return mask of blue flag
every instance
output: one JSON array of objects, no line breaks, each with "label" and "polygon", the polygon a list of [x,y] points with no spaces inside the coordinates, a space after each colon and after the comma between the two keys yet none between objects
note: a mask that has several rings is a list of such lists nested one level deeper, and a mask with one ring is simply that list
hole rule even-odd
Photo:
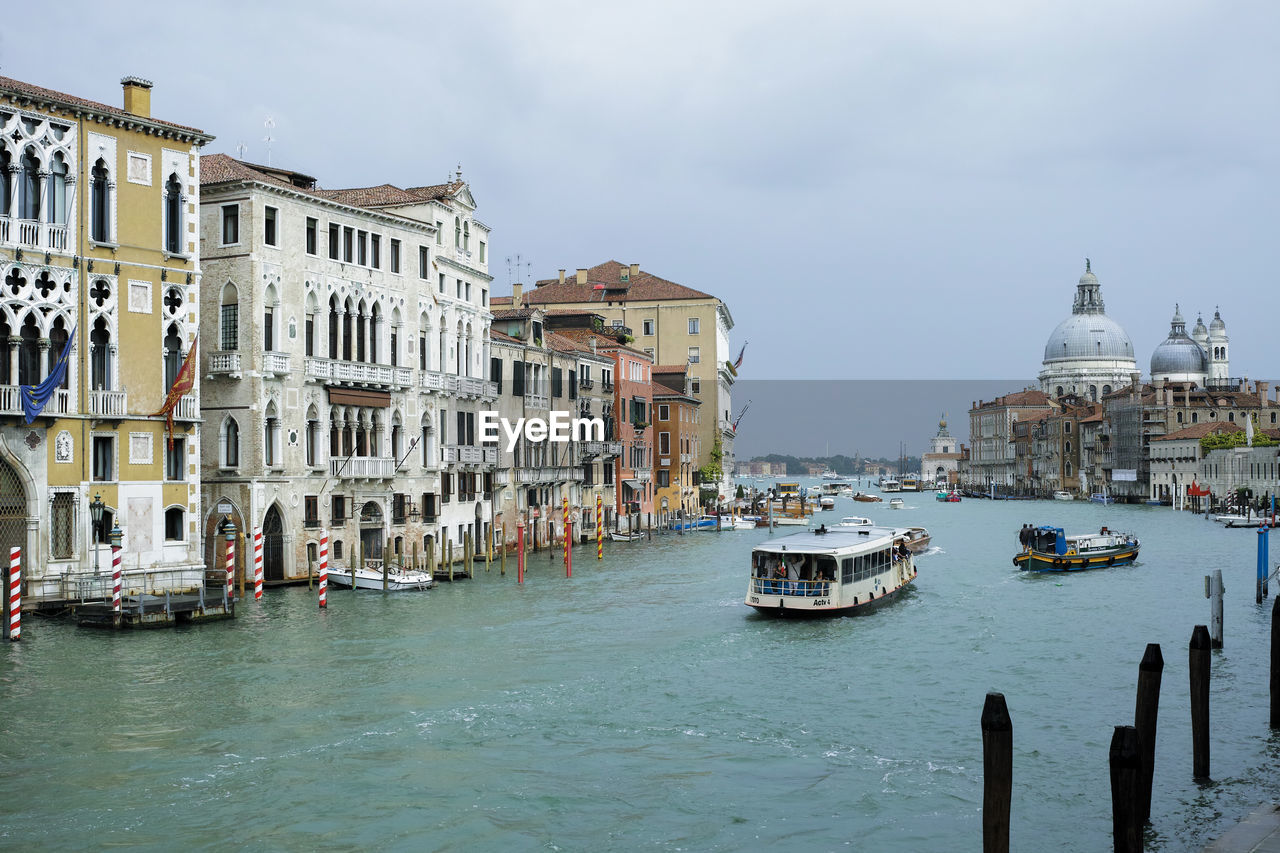
[{"label": "blue flag", "polygon": [[26,422],[29,426],[40,413],[61,384],[65,376],[75,334],[75,329],[73,329],[60,356],[52,368],[46,380],[36,386],[24,385],[20,386],[19,392]]}]

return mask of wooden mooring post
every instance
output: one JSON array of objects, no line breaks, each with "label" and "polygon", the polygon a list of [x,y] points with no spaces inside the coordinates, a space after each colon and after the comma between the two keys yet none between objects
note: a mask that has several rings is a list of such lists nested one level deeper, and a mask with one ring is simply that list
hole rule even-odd
[{"label": "wooden mooring post", "polygon": [[1145,823],[1149,821],[1154,772],[1154,762],[1160,690],[1164,663],[1160,646],[1154,643],[1147,646],[1139,668],[1134,726],[1138,731],[1142,749],[1141,775],[1139,789],[1139,820]]},{"label": "wooden mooring post", "polygon": [[1268,595],[1269,563],[1269,527],[1265,525],[1257,530],[1257,578],[1256,603],[1261,603]]},{"label": "wooden mooring post", "polygon": [[434,558],[434,547],[435,545],[434,538],[426,539],[425,546],[425,563],[428,571],[435,575],[437,571]]},{"label": "wooden mooring post", "polygon": [[1142,819],[1140,812],[1141,755],[1142,751],[1141,737],[1134,726],[1115,726],[1109,753],[1109,762],[1113,815],[1113,848],[1116,853],[1139,853],[1143,850]]},{"label": "wooden mooring post", "polygon": [[1189,677],[1193,750],[1193,777],[1198,780],[1208,780],[1210,761],[1209,718],[1210,641],[1207,626],[1196,625],[1189,646]]},{"label": "wooden mooring post", "polygon": [[[1210,600],[1211,608],[1211,614],[1209,630],[1211,648],[1223,649],[1224,632],[1223,613],[1223,599],[1224,589],[1222,571],[1216,568],[1211,575],[1205,576],[1205,596]],[[1259,604],[1262,598],[1258,598]]]},{"label": "wooden mooring post", "polygon": [[989,692],[986,697],[981,717],[984,769],[983,811],[983,853],[1009,853],[1012,776],[1012,725],[1003,693]]},{"label": "wooden mooring post", "polygon": [[1269,681],[1270,691],[1270,728],[1280,728],[1280,595],[1273,602],[1271,630],[1270,677]]},{"label": "wooden mooring post", "polygon": [[453,545],[452,539],[448,539],[445,546],[447,550],[448,576],[451,583],[454,578]]},{"label": "wooden mooring post", "polygon": [[389,580],[389,565],[392,554],[392,540],[388,538],[384,547],[382,566],[382,590],[385,594],[388,590]]},{"label": "wooden mooring post", "polygon": [[353,593],[358,590],[357,577],[357,568],[363,568],[365,561],[365,546],[363,541],[361,541],[358,554],[358,562],[352,562],[351,569],[351,578]]}]

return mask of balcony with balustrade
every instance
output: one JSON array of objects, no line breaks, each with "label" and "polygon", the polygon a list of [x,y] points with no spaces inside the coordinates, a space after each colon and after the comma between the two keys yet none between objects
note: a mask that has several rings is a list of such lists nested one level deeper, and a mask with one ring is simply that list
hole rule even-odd
[{"label": "balcony with balustrade", "polygon": [[200,412],[198,396],[194,394],[186,394],[179,398],[174,409],[174,419],[178,421],[198,421],[200,418]]},{"label": "balcony with balustrade", "polygon": [[263,377],[272,378],[279,376],[287,376],[290,372],[291,364],[290,353],[267,351],[263,353]]},{"label": "balcony with balustrade", "polygon": [[[0,415],[24,415],[21,401],[20,386],[8,385],[0,385]],[[65,389],[57,389],[40,414],[50,416],[72,414],[72,404],[70,391]]]},{"label": "balcony with balustrade", "polygon": [[43,251],[66,252],[70,242],[67,224],[51,223],[28,219],[17,219],[0,215],[0,243]]},{"label": "balcony with balustrade", "polygon": [[497,448],[464,445],[448,445],[443,448],[443,461],[447,464],[470,464],[493,465],[497,463]]},{"label": "balcony with balustrade", "polygon": [[89,394],[89,414],[97,418],[111,419],[116,418],[124,418],[127,413],[127,392],[123,391],[99,390],[91,390]]},{"label": "balcony with balustrade", "polygon": [[584,480],[585,474],[582,468],[566,466],[541,466],[515,468],[515,482],[521,485],[548,484],[575,482],[580,482]]},{"label": "balcony with balustrade", "polygon": [[550,400],[548,396],[543,394],[530,393],[526,393],[523,398],[525,409],[550,409]]},{"label": "balcony with balustrade", "polygon": [[241,377],[241,353],[234,351],[215,351],[210,353],[209,360],[209,379],[221,376],[237,379]]},{"label": "balcony with balustrade", "polygon": [[329,459],[329,468],[330,476],[340,480],[375,479],[387,479],[394,476],[397,460],[393,457],[367,457],[354,456],[350,457],[334,458]]},{"label": "balcony with balustrade", "polygon": [[[395,384],[398,369],[387,365],[312,357],[306,357],[305,362],[305,377],[310,380],[317,380],[321,382],[364,387],[371,386],[390,386]],[[405,369],[405,384],[407,384],[407,369]]]}]

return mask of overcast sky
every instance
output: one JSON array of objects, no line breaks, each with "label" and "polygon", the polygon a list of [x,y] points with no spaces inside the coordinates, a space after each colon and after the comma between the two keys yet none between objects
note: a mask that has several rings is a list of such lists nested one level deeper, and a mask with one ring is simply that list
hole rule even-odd
[{"label": "overcast sky", "polygon": [[[315,175],[324,187],[439,183],[460,163],[492,235],[490,268],[498,295],[511,283],[615,259],[722,297],[735,318],[733,349],[750,340],[744,375],[754,378],[987,378],[1036,374],[1048,333],[1068,313],[1085,256],[1092,257],[1110,315],[1128,329],[1143,373],[1178,301],[1189,322],[1220,304],[1232,345],[1232,374],[1274,375],[1277,153],[1280,5],[1273,2],[975,2],[489,3],[95,3],[15,5],[0,32],[0,74],[112,104],[121,103],[120,77],[130,73],[154,80],[153,115],[216,134],[207,150],[267,161],[264,118],[273,117],[271,163]],[[507,272],[517,253],[531,266]]]}]

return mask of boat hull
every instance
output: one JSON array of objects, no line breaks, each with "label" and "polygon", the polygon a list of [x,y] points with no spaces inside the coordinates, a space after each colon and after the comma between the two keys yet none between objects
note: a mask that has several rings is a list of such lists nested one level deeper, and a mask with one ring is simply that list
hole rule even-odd
[{"label": "boat hull", "polygon": [[[393,591],[425,590],[433,586],[434,582],[430,574],[422,572],[407,572],[403,574],[397,573],[388,573],[386,590]],[[383,577],[381,571],[363,570],[356,570],[355,585],[357,589],[374,590],[382,591],[383,587]],[[328,572],[328,583],[333,586],[352,588],[352,571],[339,568]]]},{"label": "boat hull", "polygon": [[1080,554],[1060,556],[1052,553],[1033,551],[1024,551],[1013,558],[1014,564],[1019,570],[1033,572],[1069,572],[1090,570],[1132,564],[1138,557],[1139,547],[1130,547],[1103,553]]}]

